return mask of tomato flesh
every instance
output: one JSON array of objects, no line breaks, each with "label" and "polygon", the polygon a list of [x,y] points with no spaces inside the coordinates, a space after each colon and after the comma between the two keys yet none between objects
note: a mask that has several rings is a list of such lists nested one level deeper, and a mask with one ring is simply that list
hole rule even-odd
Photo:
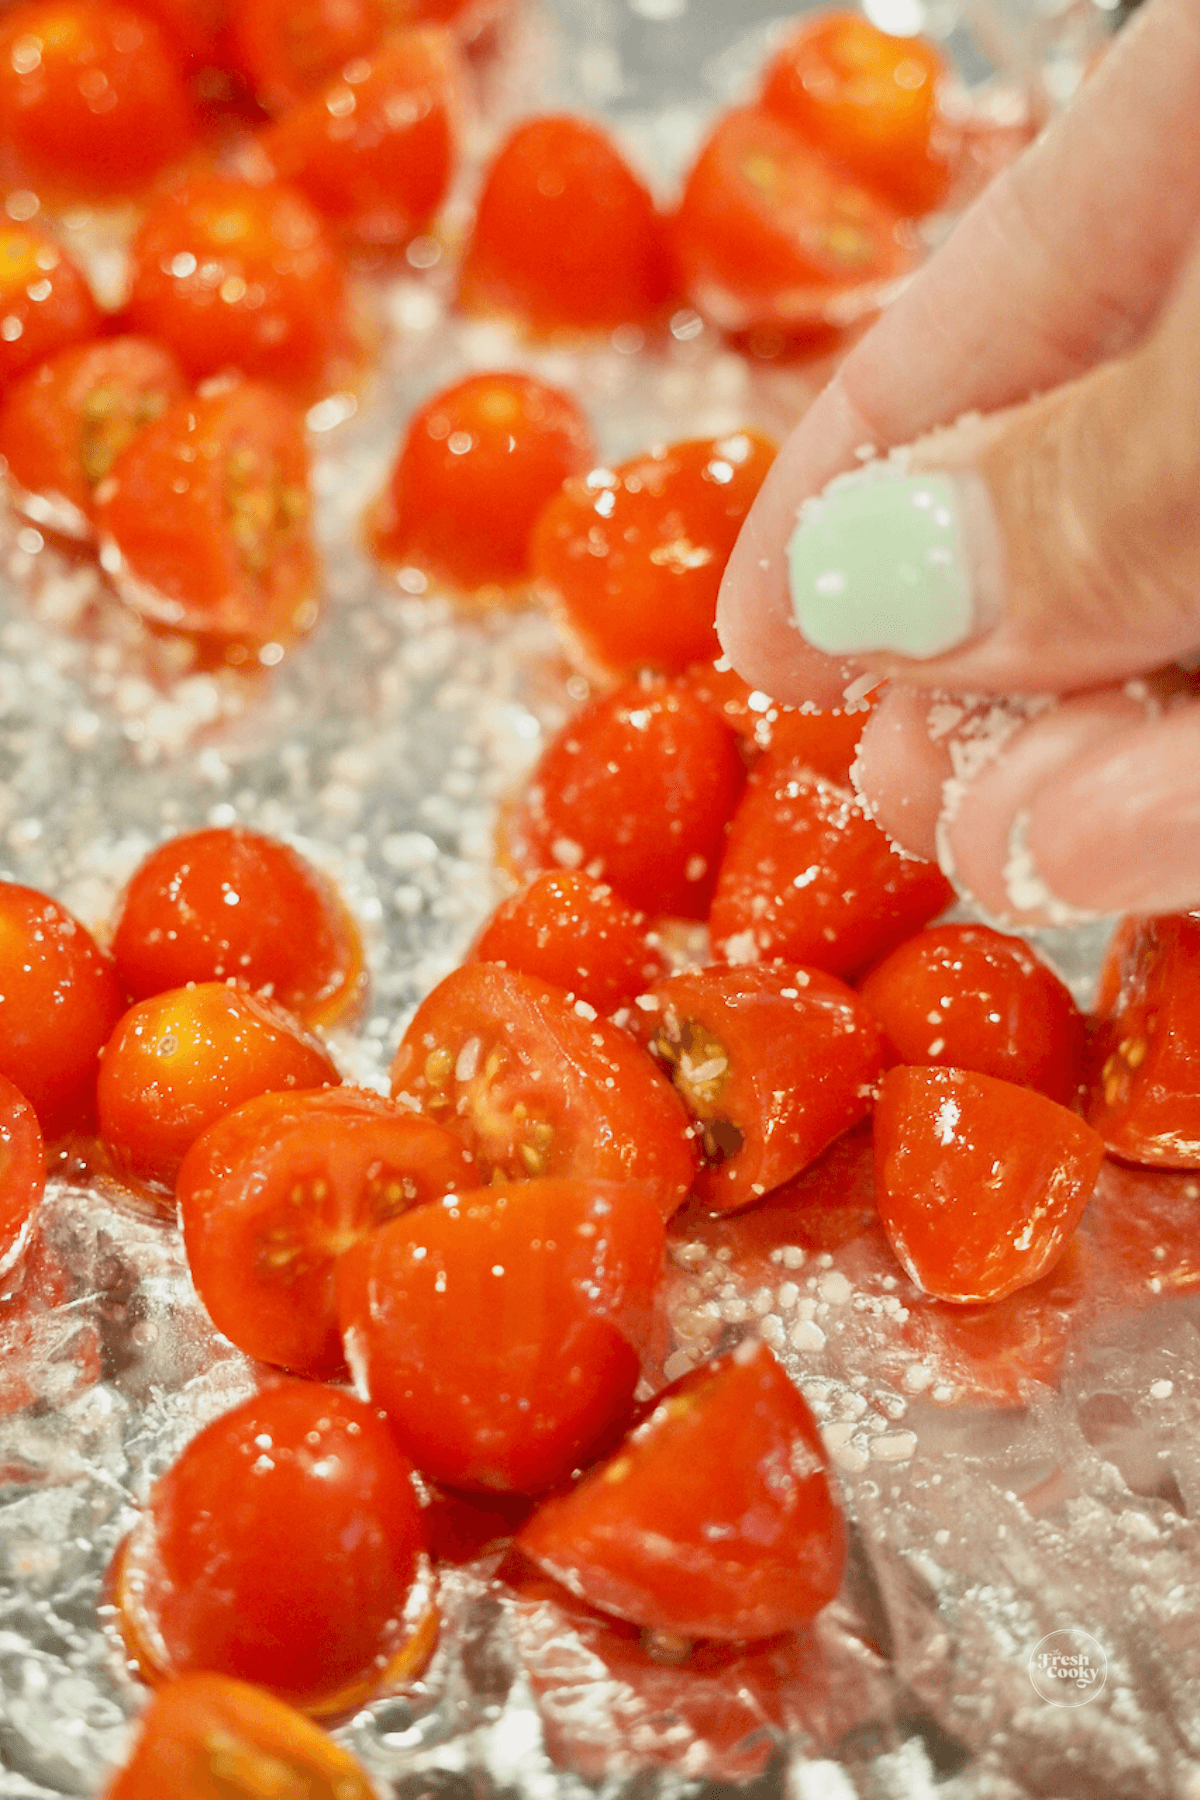
[{"label": "tomato flesh", "polygon": [[549,871],[535,878],[523,892],[501,903],[473,944],[469,960],[496,963],[561,988],[603,1013],[610,1013],[665,973],[663,957],[647,937],[646,916],[629,908],[608,886],[578,872]]},{"label": "tomato flesh", "polygon": [[84,276],[49,234],[30,226],[5,222],[0,225],[0,384],[7,385],[15,376],[71,344],[93,337],[101,328],[101,316]]},{"label": "tomato flesh", "polygon": [[21,1257],[45,1187],[46,1165],[44,1142],[34,1109],[18,1088],[4,1076],[0,1076],[0,1277],[7,1275]]},{"label": "tomato flesh", "polygon": [[1097,1010],[1100,1023],[1096,1060],[1099,1070],[1091,1091],[1087,1115],[1111,1153],[1134,1163],[1169,1168],[1200,1168],[1200,920],[1189,914],[1124,919],[1111,945],[1101,976]]}]

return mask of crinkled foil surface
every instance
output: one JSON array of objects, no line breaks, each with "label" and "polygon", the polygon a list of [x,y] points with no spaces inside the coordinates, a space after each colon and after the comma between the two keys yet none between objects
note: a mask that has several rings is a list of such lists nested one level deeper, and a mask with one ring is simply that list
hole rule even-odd
[{"label": "crinkled foil surface", "polygon": [[[506,1591],[483,1561],[446,1577],[442,1644],[419,1685],[367,1708],[340,1728],[386,1796],[529,1796],[531,1800],[694,1794],[732,1784],[797,1800],[1167,1800],[1200,1800],[1200,1338],[1183,1276],[1147,1279],[1144,1309],[1098,1310],[1072,1335],[1060,1383],[1014,1408],[958,1404],[952,1360],[897,1354],[895,1325],[909,1317],[895,1277],[839,1251],[804,1247],[785,1208],[765,1206],[753,1225],[685,1218],[676,1226],[656,1382],[757,1328],[786,1360],[824,1425],[852,1527],[852,1562],[843,1595],[807,1635],[780,1645],[699,1653],[682,1668],[653,1662],[632,1634]],[[780,432],[814,390],[817,372],[748,366],[683,313],[664,352],[624,339],[580,358],[527,351],[497,330],[448,318],[437,245],[422,241],[413,272],[376,296],[391,325],[383,370],[356,404],[326,403],[312,417],[330,596],[322,625],[296,655],[251,680],[178,671],[105,596],[89,563],[63,561],[31,527],[0,521],[0,875],[49,889],[95,927],[145,850],[172,831],[240,820],[293,840],[339,881],[366,934],[373,988],[362,1030],[334,1042],[346,1076],[379,1087],[412,1006],[457,960],[497,892],[491,864],[495,809],[569,706],[586,694],[536,614],[511,612],[465,621],[436,597],[383,583],[358,548],[357,518],[382,481],[403,419],[419,398],[472,367],[521,366],[572,386],[589,408],[608,460],[660,439],[758,425]],[[199,1426],[249,1393],[262,1374],[213,1332],[191,1291],[177,1234],[74,1173],[52,1181],[39,1238],[0,1313],[0,1795],[15,1800],[98,1794],[125,1751],[145,1696],[102,1631],[103,1571],[148,1485]],[[781,22],[755,0],[561,0],[554,12],[523,14],[486,73],[477,153],[515,112],[567,104],[605,113],[664,182],[685,162],[708,111],[737,92]],[[1003,122],[1036,90],[1061,98],[1103,25],[1090,9],[962,10],[934,0],[925,16]],[[1092,1644],[1087,1704],[1056,1704],[1030,1680],[1030,1654],[1057,1631]],[[1109,1217],[1150,1200],[1176,1226],[1196,1208],[1195,1183],[1111,1175]],[[1050,948],[1065,972],[1085,983],[1098,940],[1058,935]],[[919,0],[891,0],[894,22],[921,18]],[[118,260],[101,245],[96,267],[111,278]]]}]

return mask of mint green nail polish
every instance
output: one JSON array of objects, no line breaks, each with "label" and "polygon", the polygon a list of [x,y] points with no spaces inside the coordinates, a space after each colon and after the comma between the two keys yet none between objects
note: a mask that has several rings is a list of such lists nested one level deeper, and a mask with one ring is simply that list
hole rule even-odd
[{"label": "mint green nail polish", "polygon": [[888,649],[917,659],[935,656],[967,640],[975,630],[971,572],[965,544],[961,479],[943,474],[907,474],[874,468],[836,483],[805,506],[788,550],[791,597],[800,629],[812,646],[835,655]]}]

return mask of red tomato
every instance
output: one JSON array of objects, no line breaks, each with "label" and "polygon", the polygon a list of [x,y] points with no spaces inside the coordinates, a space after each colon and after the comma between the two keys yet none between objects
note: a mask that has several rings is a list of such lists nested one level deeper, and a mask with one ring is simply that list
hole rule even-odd
[{"label": "red tomato", "polygon": [[210,78],[226,60],[227,38],[230,10],[234,0],[139,0],[139,9],[157,22],[185,66],[190,70],[197,65],[208,71]]},{"label": "red tomato", "polygon": [[647,667],[675,675],[693,661],[718,654],[715,619],[719,582],[743,521],[775,455],[775,444],[753,432],[742,432],[719,439],[684,442],[656,450],[612,470],[600,469],[568,483],[541,515],[532,543],[533,568],[548,599],[591,658],[626,675]]},{"label": "red tomato", "polygon": [[857,13],[833,12],[808,19],[785,43],[767,69],[762,90],[763,105],[795,127],[837,163],[885,195],[900,212],[915,215],[929,210],[944,200],[950,181],[950,167],[935,145],[937,86],[944,73],[944,61],[931,43],[919,37],[888,35]]},{"label": "red tomato", "polygon": [[853,710],[807,711],[777,703],[761,690],[755,690],[722,659],[715,664],[700,661],[687,668],[683,676],[690,689],[741,737],[761,749],[772,749],[845,786],[857,754],[858,743],[877,696],[872,695]]},{"label": "red tomato", "polygon": [[344,66],[371,53],[387,21],[384,0],[288,0],[252,0],[233,7],[231,18],[231,50],[236,65],[245,74],[258,100],[271,113],[285,113],[333,76]]},{"label": "red tomato", "polygon": [[442,29],[409,30],[349,64],[324,89],[298,104],[259,135],[259,143],[278,178],[301,190],[332,227],[361,244],[402,247],[427,226],[445,196],[455,167],[461,73],[452,37]]},{"label": "red tomato", "polygon": [[606,886],[581,873],[550,871],[536,878],[524,891],[501,903],[472,946],[469,960],[496,963],[561,988],[604,1013],[610,1013],[665,973],[663,957],[647,939],[645,914],[634,912]]},{"label": "red tomato", "polygon": [[322,1797],[339,1800],[376,1800],[376,1791],[358,1761],[302,1714],[258,1688],[220,1675],[188,1675],[159,1690],[142,1715],[133,1753],[104,1794],[107,1800],[229,1800],[230,1794]]},{"label": "red tomato", "polygon": [[310,1025],[327,1025],[352,1012],[361,1000],[364,982],[362,947],[355,924],[333,883],[290,846],[243,827],[207,829],[169,839],[149,856],[134,873],[119,904],[111,946],[120,980],[135,1001],[190,982],[231,980],[270,997]]},{"label": "red tomato", "polygon": [[255,654],[270,662],[317,621],[321,565],[312,538],[308,456],[302,416],[292,403],[269,388],[250,383],[221,384],[177,404],[133,441],[117,460],[96,498],[95,517],[102,544],[101,559],[123,601],[152,621],[192,636],[230,663],[241,664]]},{"label": "red tomato", "polygon": [[260,1094],[219,1119],[191,1146],[180,1167],[175,1190],[191,1274],[198,1292],[218,1329],[249,1356],[315,1377],[336,1375],[344,1367],[334,1296],[334,1266],[339,1256],[370,1230],[411,1207],[474,1183],[474,1163],[459,1139],[440,1126],[362,1090],[331,1088],[315,1092]]},{"label": "red tomato", "polygon": [[352,336],[344,271],[326,236],[321,218],[303,195],[282,184],[260,185],[216,176],[198,176],[152,202],[132,245],[132,278],[126,317],[130,329],[161,339],[173,349],[193,378],[235,369],[311,399],[353,379],[360,358]]},{"label": "red tomato", "polygon": [[135,1183],[169,1195],[185,1153],[201,1134],[244,1101],[263,1093],[337,1085],[341,1080],[322,1043],[280,1006],[223,982],[210,982],[176,989],[143,1001],[124,1014],[103,1051],[97,1093],[101,1135],[120,1172]]},{"label": "red tomato", "polygon": [[187,390],[175,357],[163,347],[138,337],[120,336],[65,348],[15,382],[0,404],[0,450],[23,509],[38,522],[77,538],[90,537],[95,488],[107,476],[117,455]]},{"label": "red tomato", "polygon": [[115,1597],[126,1645],[151,1683],[203,1671],[254,1682],[309,1713],[330,1715],[355,1710],[380,1687],[419,1670],[431,1648],[431,1608],[424,1573],[424,1537],[409,1464],[379,1414],[348,1394],[320,1384],[288,1380],[258,1394],[200,1431],[158,1482],[114,1569]]},{"label": "red tomato", "polygon": [[421,1003],[391,1067],[392,1095],[458,1130],[477,1160],[481,1177],[514,1181],[537,1176],[635,1182],[654,1193],[664,1216],[669,1218],[691,1186],[696,1162],[690,1124],[681,1102],[645,1052],[586,1003],[530,977],[481,962],[455,970]]},{"label": "red tomato", "polygon": [[831,784],[794,757],[767,753],[751,774],[746,795],[733,820],[709,919],[714,953],[733,964],[780,957],[844,975],[878,958],[954,901],[954,890],[936,865],[898,853],[849,789]]},{"label": "red tomato", "polygon": [[508,1547],[515,1532],[529,1515],[534,1502],[528,1497],[491,1490],[460,1494],[430,1487],[430,1501],[424,1512],[424,1522],[435,1564],[464,1565]]},{"label": "red tomato", "polygon": [[673,228],[675,252],[686,293],[697,309],[728,331],[770,327],[802,337],[830,324],[845,325],[875,309],[883,286],[912,269],[916,254],[903,240],[897,215],[883,199],[844,173],[787,124],[764,108],[748,107],[728,112],[718,121],[686,183]]},{"label": "red tomato", "polygon": [[751,1639],[795,1629],[815,1615],[838,1591],[845,1555],[844,1529],[828,1480],[821,1438],[807,1405],[767,1347],[751,1338],[732,1353],[687,1374],[660,1394],[649,1417],[602,1463],[570,1490],[544,1503],[518,1535],[518,1546],[571,1591],[591,1604],[647,1628],[696,1637]]},{"label": "red tomato", "polygon": [[0,1072],[16,1085],[36,1112],[42,1132],[48,1140],[93,1122],[99,1055],[124,1009],[125,998],[109,958],[99,949],[87,930],[56,902],[40,891],[10,883],[0,883]]},{"label": "red tomato", "polygon": [[44,1190],[46,1175],[45,1149],[36,1114],[27,1099],[11,1081],[0,1074],[0,1277],[7,1276],[20,1259],[26,1245],[30,1229]]},{"label": "red tomato", "polygon": [[818,971],[777,965],[744,969],[718,967],[684,972],[667,978],[638,999],[629,1026],[667,1073],[699,1127],[704,1164],[695,1182],[695,1195],[705,1206],[724,1212],[749,1204],[798,1173],[835,1138],[869,1112],[883,1065],[879,1030],[857,996],[837,980]]},{"label": "red tomato", "polygon": [[967,1305],[995,1300],[1033,1283],[1055,1265],[1082,1215],[1097,1181],[1105,1150],[1101,1138],[1072,1112],[1032,1090],[971,1071],[898,1066],[885,1075],[875,1113],[876,1194],[881,1221],[899,1260],[920,1288],[944,1300]]},{"label": "red tomato", "polygon": [[681,685],[631,681],[573,717],[545,751],[509,824],[511,860],[524,872],[555,866],[580,869],[607,882],[628,904],[654,917],[666,914],[702,919],[712,896],[730,820],[742,794],[746,776],[735,736]]},{"label": "red tomato", "polygon": [[1096,1009],[1100,1022],[1096,1061],[1100,1070],[1090,1096],[1088,1117],[1111,1153],[1132,1162],[1169,1168],[1200,1168],[1200,918],[1190,915],[1124,919],[1112,942],[1101,977]]},{"label": "red tomato", "polygon": [[68,345],[92,337],[101,329],[101,316],[81,271],[46,233],[27,225],[5,223],[0,224],[0,384],[7,384],[17,375]]},{"label": "red tomato", "polygon": [[505,141],[487,173],[461,275],[459,303],[470,312],[508,316],[540,332],[603,330],[627,323],[647,323],[670,297],[670,271],[665,228],[647,188],[631,171],[610,139],[598,126],[569,115],[526,120]]},{"label": "red tomato", "polygon": [[1084,1024],[1068,990],[1021,939],[1001,934],[981,925],[951,925],[932,928],[907,939],[873,969],[861,986],[862,999],[883,1028],[889,1060],[913,1065],[929,1063],[976,1071],[1040,1090],[1063,1105],[1072,1102],[1078,1088]]},{"label": "red tomato", "polygon": [[358,1382],[385,1411],[400,1442],[421,1471],[450,1486],[534,1493],[553,1487],[613,1439],[630,1415],[640,1364],[634,1344],[645,1335],[663,1253],[664,1233],[656,1196],[637,1185],[581,1180],[544,1180],[471,1191],[413,1211],[370,1235],[338,1262],[338,1304],[348,1358]]},{"label": "red tomato", "polygon": [[593,448],[587,420],[568,394],[525,376],[501,372],[473,376],[435,395],[413,415],[377,514],[372,547],[384,560],[416,564],[437,580],[468,591],[487,584],[508,585],[527,580],[531,572],[531,533],[541,511],[569,476],[591,467]]}]

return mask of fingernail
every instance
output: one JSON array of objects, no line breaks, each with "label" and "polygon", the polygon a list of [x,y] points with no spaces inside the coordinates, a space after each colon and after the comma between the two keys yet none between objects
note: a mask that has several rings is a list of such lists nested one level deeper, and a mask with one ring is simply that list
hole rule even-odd
[{"label": "fingernail", "polygon": [[801,632],[813,647],[838,656],[886,650],[919,659],[935,657],[975,637],[998,617],[1001,585],[999,536],[987,487],[972,471],[913,473],[882,463],[840,478],[803,508],[788,550],[791,598]]}]

